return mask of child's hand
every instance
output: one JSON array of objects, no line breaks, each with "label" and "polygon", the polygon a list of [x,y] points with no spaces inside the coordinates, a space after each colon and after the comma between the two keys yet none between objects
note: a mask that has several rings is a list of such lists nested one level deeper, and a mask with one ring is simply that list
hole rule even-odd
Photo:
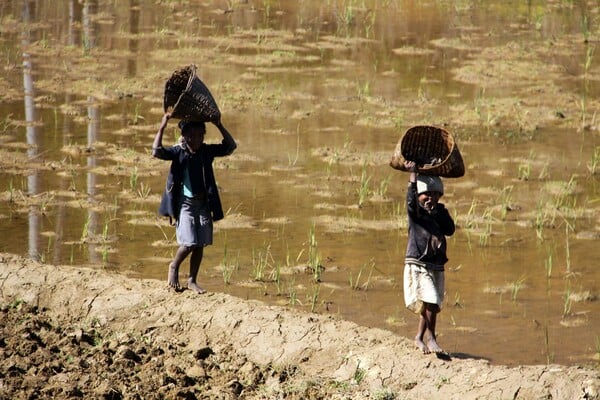
[{"label": "child's hand", "polygon": [[165,112],[162,118],[161,122],[160,129],[164,129],[166,126],[168,122],[168,121],[172,116],[171,112]]},{"label": "child's hand", "polygon": [[417,172],[417,164],[413,161],[405,160],[404,163],[404,167],[410,172]]}]

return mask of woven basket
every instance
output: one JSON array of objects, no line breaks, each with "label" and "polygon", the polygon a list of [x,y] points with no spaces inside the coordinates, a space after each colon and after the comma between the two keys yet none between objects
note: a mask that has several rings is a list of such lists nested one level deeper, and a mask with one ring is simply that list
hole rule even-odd
[{"label": "woven basket", "polygon": [[210,91],[197,75],[195,65],[192,64],[181,69],[175,71],[165,84],[164,100],[163,104],[165,113],[170,110],[172,117],[190,121],[197,121],[206,122],[219,120],[221,116],[219,109]]},{"label": "woven basket", "polygon": [[406,132],[398,143],[392,157],[390,164],[391,167],[402,171],[407,171],[403,164],[405,160],[417,162],[419,174],[434,175],[450,178],[454,178],[463,176],[465,172],[464,163],[461,154],[453,137],[449,132],[442,128],[431,126],[414,126],[406,131]]}]

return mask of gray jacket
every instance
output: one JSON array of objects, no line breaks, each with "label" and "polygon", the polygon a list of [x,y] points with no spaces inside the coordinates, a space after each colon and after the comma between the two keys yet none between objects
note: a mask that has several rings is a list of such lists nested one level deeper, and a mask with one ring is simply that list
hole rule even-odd
[{"label": "gray jacket", "polygon": [[442,203],[438,203],[430,215],[418,202],[417,186],[416,183],[409,183],[406,201],[409,227],[408,228],[408,239],[406,255],[406,262],[415,262],[423,264],[429,268],[443,270],[443,266],[448,260],[446,253],[446,236],[451,236],[455,231],[455,225],[453,220],[448,211]]}]

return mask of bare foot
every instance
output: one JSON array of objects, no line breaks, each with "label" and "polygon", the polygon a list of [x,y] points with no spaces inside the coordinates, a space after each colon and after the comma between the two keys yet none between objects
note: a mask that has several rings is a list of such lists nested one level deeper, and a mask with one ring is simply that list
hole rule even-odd
[{"label": "bare foot", "polygon": [[178,277],[178,269],[173,263],[169,264],[168,280],[168,284],[169,286],[177,291],[181,291],[181,288]]},{"label": "bare foot", "polygon": [[188,281],[188,289],[189,289],[197,293],[198,294],[202,294],[206,293],[206,290],[205,290],[196,284],[198,283],[192,281],[190,278]]},{"label": "bare foot", "polygon": [[415,337],[415,344],[423,353],[424,354],[429,354],[430,352],[429,348],[427,346],[422,340],[421,338],[417,337]]},{"label": "bare foot", "polygon": [[435,338],[430,338],[427,343],[427,347],[429,348],[431,353],[442,354],[447,354],[438,344]]}]

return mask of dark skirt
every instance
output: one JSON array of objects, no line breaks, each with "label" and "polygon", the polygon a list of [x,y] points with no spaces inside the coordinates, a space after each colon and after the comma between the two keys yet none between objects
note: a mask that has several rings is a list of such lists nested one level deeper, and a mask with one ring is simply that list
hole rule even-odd
[{"label": "dark skirt", "polygon": [[176,227],[176,234],[178,245],[187,247],[194,246],[207,246],[212,244],[213,240],[213,225],[212,220],[206,199],[189,198],[184,196],[183,197],[179,218]]}]

